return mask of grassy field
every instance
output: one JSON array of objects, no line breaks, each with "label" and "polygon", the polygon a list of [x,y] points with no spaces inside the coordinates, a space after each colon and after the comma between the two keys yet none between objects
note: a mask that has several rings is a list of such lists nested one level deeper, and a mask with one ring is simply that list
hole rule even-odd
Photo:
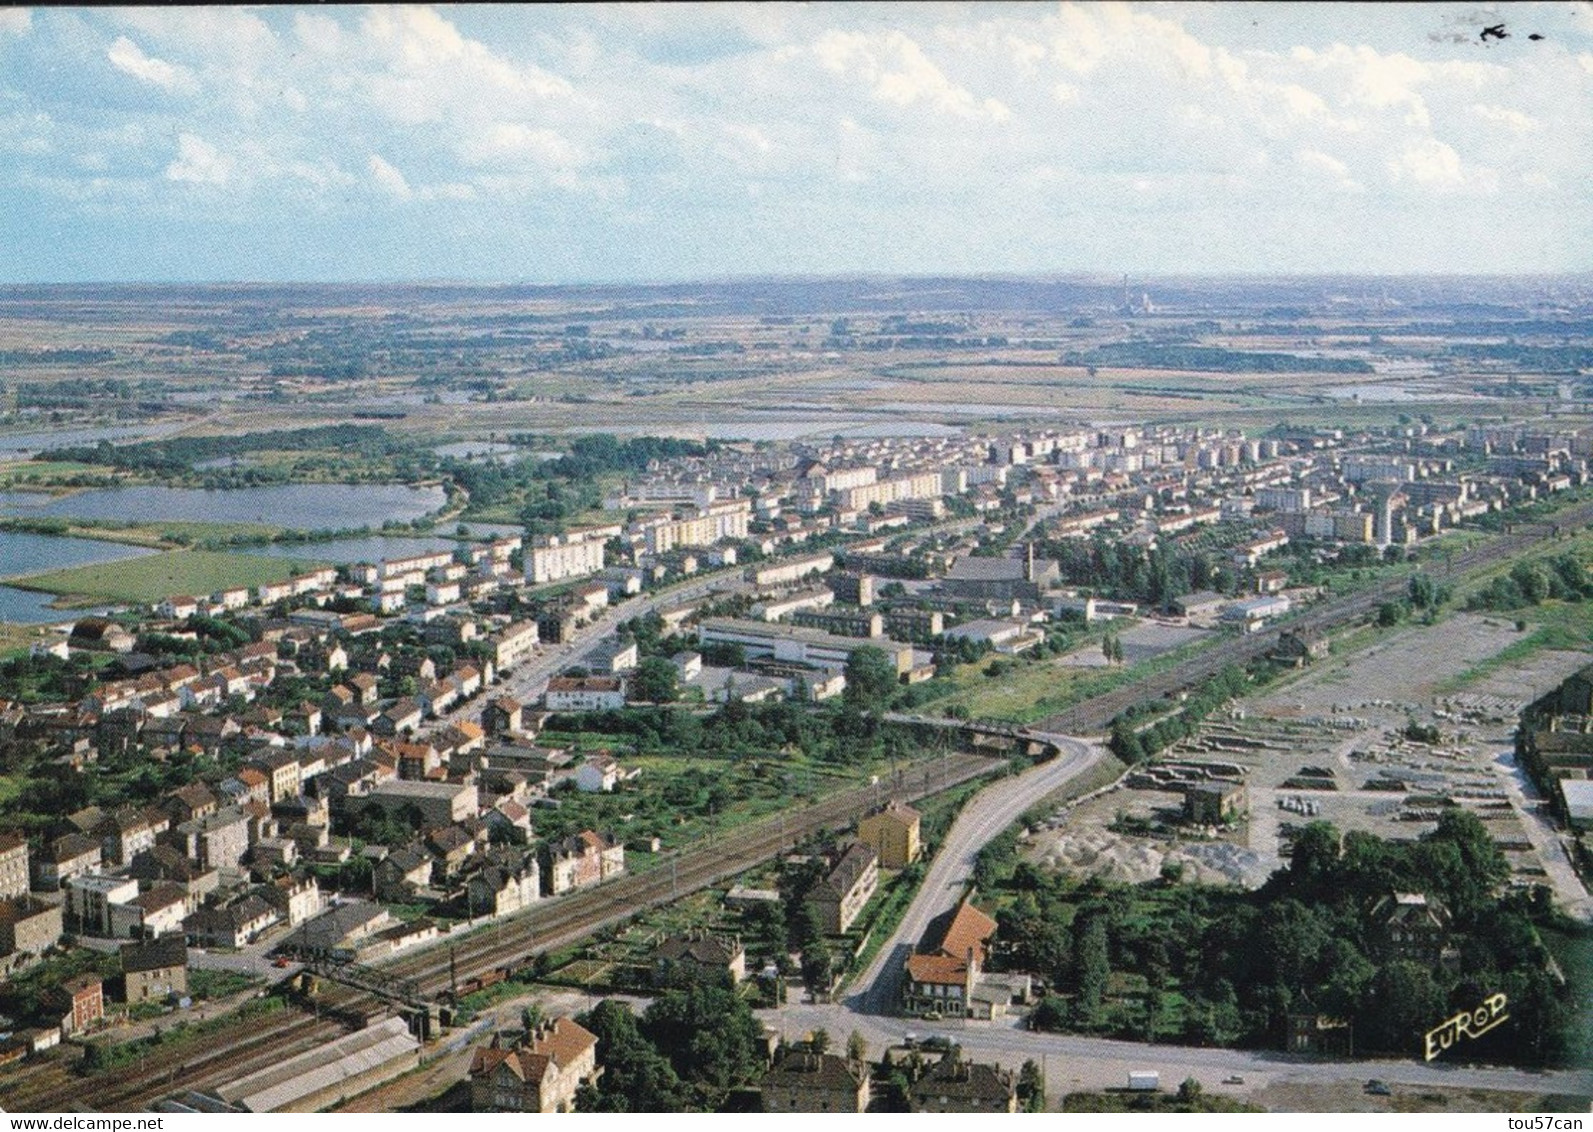
[{"label": "grassy field", "polygon": [[934,710],[943,712],[954,704],[966,708],[971,718],[1027,723],[1064,711],[1081,701],[1165,669],[1212,643],[1208,640],[1191,643],[1136,664],[1113,667],[1064,666],[1059,659],[1036,662],[1018,661],[1012,668],[995,678],[984,674],[993,657],[987,657],[974,664],[960,666],[951,678],[959,690],[929,705]]},{"label": "grassy field", "polygon": [[48,572],[10,582],[20,588],[57,594],[69,599],[139,603],[154,603],[171,596],[207,594],[223,588],[280,581],[320,563],[308,555],[302,561],[213,552],[180,550],[134,559]]},{"label": "grassy field", "polygon": [[35,641],[42,639],[38,626],[0,621],[0,660],[27,651]]},{"label": "grassy field", "polygon": [[1542,650],[1593,652],[1593,603],[1549,601],[1540,605],[1512,612],[1492,615],[1503,621],[1520,620],[1528,624],[1526,633],[1493,656],[1478,662],[1435,688],[1440,695],[1459,691],[1504,669],[1515,667]]}]

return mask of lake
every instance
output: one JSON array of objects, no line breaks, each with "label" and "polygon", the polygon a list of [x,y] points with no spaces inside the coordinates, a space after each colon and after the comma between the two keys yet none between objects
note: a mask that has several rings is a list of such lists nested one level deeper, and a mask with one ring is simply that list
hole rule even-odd
[{"label": "lake", "polygon": [[410,522],[440,509],[446,498],[441,486],[296,484],[213,490],[144,486],[88,490],[52,499],[20,493],[0,493],[0,513],[85,519],[112,519],[128,521],[194,521],[224,523],[254,523],[300,530],[331,530],[380,526],[387,521]]},{"label": "lake", "polygon": [[24,576],[52,570],[149,555],[158,552],[148,548],[101,540],[18,532],[0,531],[0,578]]},{"label": "lake", "polygon": [[[17,577],[63,568],[144,556],[158,552],[151,549],[98,540],[15,532],[0,531],[0,577]],[[47,608],[54,595],[31,592],[0,584],[0,621],[31,623],[70,620],[82,615],[81,611],[64,611]]]},{"label": "lake", "polygon": [[0,435],[0,459],[15,459],[29,457],[47,449],[93,445],[102,440],[114,441],[155,438],[176,433],[186,426],[182,423],[169,422],[161,424],[72,429],[5,434]]}]

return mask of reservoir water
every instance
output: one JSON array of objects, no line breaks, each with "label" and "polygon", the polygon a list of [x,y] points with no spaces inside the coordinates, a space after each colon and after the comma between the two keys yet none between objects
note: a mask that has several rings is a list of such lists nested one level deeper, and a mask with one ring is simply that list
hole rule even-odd
[{"label": "reservoir water", "polygon": [[418,488],[401,485],[292,484],[215,490],[140,486],[88,490],[55,498],[33,493],[0,492],[0,514],[133,521],[187,521],[255,523],[301,530],[334,530],[367,526],[379,527],[386,521],[408,522],[440,509],[446,498],[441,486]]}]

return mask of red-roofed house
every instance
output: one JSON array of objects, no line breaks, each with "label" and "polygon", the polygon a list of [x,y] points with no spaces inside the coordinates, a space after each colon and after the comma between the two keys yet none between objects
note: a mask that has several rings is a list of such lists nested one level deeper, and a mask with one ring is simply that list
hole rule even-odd
[{"label": "red-roofed house", "polygon": [[996,921],[965,900],[956,910],[937,940],[931,944],[928,937],[906,961],[902,993],[904,1013],[910,1016],[966,1017],[975,1013],[970,1007],[976,984],[987,955],[987,943],[996,931]]},{"label": "red-roofed house", "polygon": [[548,1113],[573,1111],[576,1092],[582,1083],[595,1080],[600,1071],[596,1064],[597,1037],[567,1017],[560,1017],[535,1030],[528,1043],[517,1048],[505,1048],[496,1044],[475,1051],[470,1068],[471,1106],[474,1112],[533,1112]]}]

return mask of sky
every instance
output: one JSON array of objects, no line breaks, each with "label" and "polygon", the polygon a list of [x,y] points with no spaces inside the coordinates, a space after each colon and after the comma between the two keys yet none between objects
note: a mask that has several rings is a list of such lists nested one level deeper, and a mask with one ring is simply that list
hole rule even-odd
[{"label": "sky", "polygon": [[552,283],[657,281],[756,275],[1070,273],[1150,274],[1519,273],[1593,270],[1593,4],[722,4],[388,7],[0,8],[0,282],[427,280]]}]

